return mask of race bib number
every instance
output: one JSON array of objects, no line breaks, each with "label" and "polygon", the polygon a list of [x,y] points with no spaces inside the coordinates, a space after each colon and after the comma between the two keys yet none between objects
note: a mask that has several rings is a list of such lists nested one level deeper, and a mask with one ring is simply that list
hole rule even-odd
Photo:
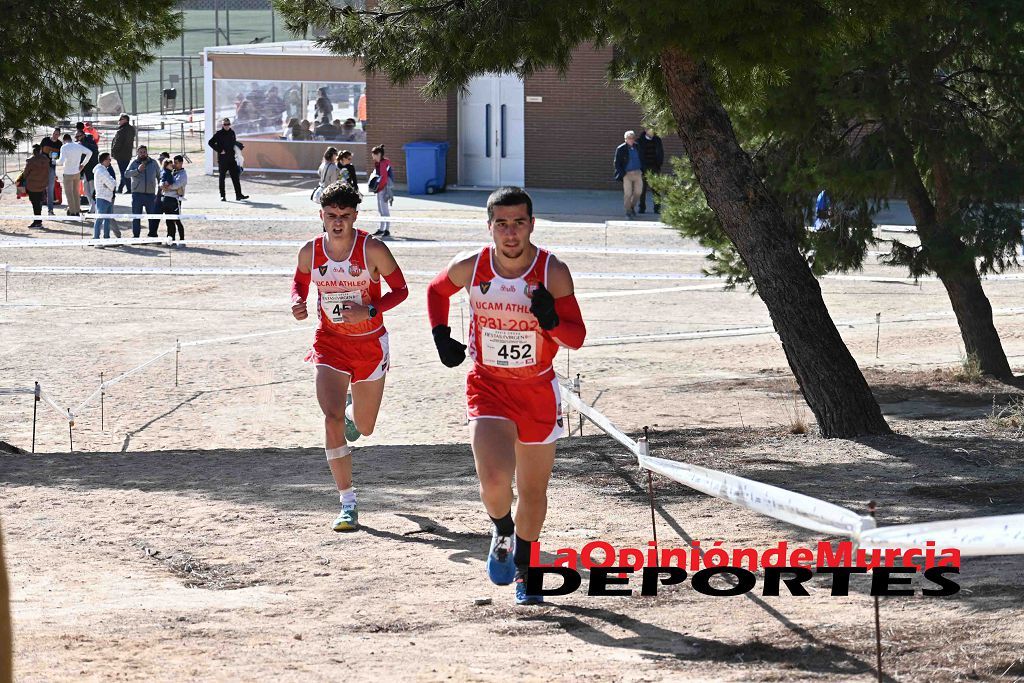
[{"label": "race bib number", "polygon": [[321,294],[321,307],[325,314],[332,323],[344,323],[343,314],[346,304],[351,303],[362,304],[362,296],[360,291],[351,291],[347,292],[332,292]]},{"label": "race bib number", "polygon": [[483,361],[485,365],[503,368],[516,368],[536,365],[536,333],[532,331],[501,330],[485,328],[482,330],[483,352]]}]

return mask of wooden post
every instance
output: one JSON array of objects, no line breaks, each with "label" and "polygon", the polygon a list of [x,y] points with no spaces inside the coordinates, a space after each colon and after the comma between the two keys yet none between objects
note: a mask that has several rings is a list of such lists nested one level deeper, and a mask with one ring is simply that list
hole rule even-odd
[{"label": "wooden post", "polygon": [[880,329],[880,320],[881,314],[879,311],[876,315],[876,360],[879,356]]},{"label": "wooden post", "polygon": [[105,431],[104,424],[104,399],[105,391],[103,385],[103,371],[100,374],[101,385],[100,383],[101,411],[101,431]]},{"label": "wooden post", "polygon": [[74,421],[69,408],[68,412],[69,432],[69,440],[70,450],[69,452],[73,453],[73,431]]},{"label": "wooden post", "polygon": [[179,382],[178,377],[179,358],[180,352],[180,340],[176,338],[175,361],[175,387],[178,387]]}]

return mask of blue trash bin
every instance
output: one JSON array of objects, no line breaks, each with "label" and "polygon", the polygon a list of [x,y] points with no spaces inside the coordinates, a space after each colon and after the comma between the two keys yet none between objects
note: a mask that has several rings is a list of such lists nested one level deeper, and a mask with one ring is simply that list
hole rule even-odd
[{"label": "blue trash bin", "polygon": [[409,195],[431,194],[444,191],[446,186],[446,157],[449,143],[445,142],[418,141],[405,144],[403,148],[406,154],[406,169]]}]

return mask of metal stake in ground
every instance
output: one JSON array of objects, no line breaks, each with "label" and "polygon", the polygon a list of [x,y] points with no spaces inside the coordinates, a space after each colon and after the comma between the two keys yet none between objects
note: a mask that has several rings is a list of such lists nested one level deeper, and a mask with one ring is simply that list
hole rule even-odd
[{"label": "metal stake in ground", "polygon": [[[581,399],[581,384],[580,375],[581,374],[577,373],[573,385],[573,390],[576,395]],[[582,411],[579,414],[579,435],[583,437],[583,425],[584,417]]]},{"label": "metal stake in ground", "polygon": [[175,387],[178,387],[178,372],[180,349],[180,340],[176,339],[175,360]]},{"label": "metal stake in ground", "polygon": [[[874,597],[875,634],[876,636],[876,657],[877,679],[879,683],[882,683],[883,677],[881,647],[881,634],[880,621],[879,598],[876,594]],[[868,504],[868,511],[873,520],[876,519],[876,502],[872,500]]]},{"label": "metal stake in ground", "polygon": [[32,453],[35,453],[36,430],[37,414],[37,409],[40,398],[40,386],[38,382],[35,382],[34,390],[33,413],[32,440]]},{"label": "metal stake in ground", "polygon": [[103,384],[103,374],[101,371],[100,376],[101,383],[100,384],[101,415],[101,431],[105,431],[104,426],[104,396],[105,392]]},{"label": "metal stake in ground", "polygon": [[7,264],[3,264],[4,273],[5,277],[5,302],[9,301],[8,300],[9,278],[9,272]]},{"label": "metal stake in ground", "polygon": [[69,440],[70,448],[69,452],[73,454],[73,434],[72,432],[74,424],[73,418],[70,409],[68,411],[69,433]]},{"label": "metal stake in ground", "polygon": [[876,315],[876,360],[879,356],[880,329],[880,320],[881,314],[879,311]]},{"label": "metal stake in ground", "polygon": [[[648,489],[650,506],[652,530],[652,535],[655,546],[655,553],[656,557],[660,554],[659,551],[655,519],[655,505],[652,474],[651,470],[647,468]],[[642,456],[649,456],[649,449],[648,426],[644,426],[644,435],[639,443]]]}]

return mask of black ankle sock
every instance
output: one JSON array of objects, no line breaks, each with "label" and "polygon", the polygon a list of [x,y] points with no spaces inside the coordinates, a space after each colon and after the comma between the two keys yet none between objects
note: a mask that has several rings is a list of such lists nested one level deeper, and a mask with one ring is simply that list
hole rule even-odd
[{"label": "black ankle sock", "polygon": [[516,542],[514,556],[514,561],[517,570],[517,574],[525,575],[530,563],[530,558],[533,542],[527,541],[516,535]]},{"label": "black ankle sock", "polygon": [[490,517],[490,518],[497,530],[499,535],[506,536],[511,536],[514,532],[514,521],[510,510],[505,516],[498,518]]}]

